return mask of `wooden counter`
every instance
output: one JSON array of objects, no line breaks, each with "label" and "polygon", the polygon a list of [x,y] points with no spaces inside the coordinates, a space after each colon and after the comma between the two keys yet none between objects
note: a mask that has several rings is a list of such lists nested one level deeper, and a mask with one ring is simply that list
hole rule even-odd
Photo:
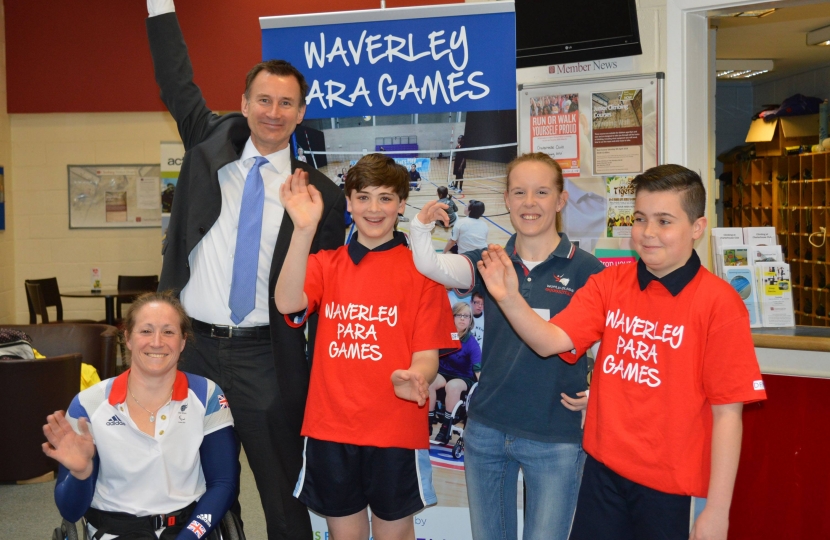
[{"label": "wooden counter", "polygon": [[819,351],[830,352],[830,328],[824,327],[797,326],[793,328],[760,328],[752,330],[753,340],[756,348],[783,349],[806,351]]}]

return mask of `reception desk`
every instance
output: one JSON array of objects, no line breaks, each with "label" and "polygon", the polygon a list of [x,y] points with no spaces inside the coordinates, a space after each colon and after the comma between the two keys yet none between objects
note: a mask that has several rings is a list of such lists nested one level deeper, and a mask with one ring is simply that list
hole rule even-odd
[{"label": "reception desk", "polygon": [[830,539],[830,328],[798,327],[785,329],[753,329],[753,338],[768,397],[766,401],[744,407],[744,430],[741,458],[730,517],[730,540]]}]

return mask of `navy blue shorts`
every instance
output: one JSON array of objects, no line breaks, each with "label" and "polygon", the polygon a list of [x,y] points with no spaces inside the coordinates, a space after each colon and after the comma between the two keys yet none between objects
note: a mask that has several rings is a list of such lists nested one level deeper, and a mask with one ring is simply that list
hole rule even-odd
[{"label": "navy blue shorts", "polygon": [[688,540],[692,514],[691,497],[662,492],[639,484],[623,477],[588,455],[585,463],[570,540]]},{"label": "navy blue shorts", "polygon": [[374,515],[385,521],[393,521],[407,517],[426,507],[438,503],[432,483],[432,474],[428,450],[417,450],[397,448],[381,448],[323,441],[306,437],[303,466],[293,494],[310,509],[326,517],[345,517],[356,513],[369,506]]}]

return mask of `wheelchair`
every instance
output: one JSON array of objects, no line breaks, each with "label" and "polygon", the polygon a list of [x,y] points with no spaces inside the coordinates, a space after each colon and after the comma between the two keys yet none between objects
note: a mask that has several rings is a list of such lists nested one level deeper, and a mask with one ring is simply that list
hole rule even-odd
[{"label": "wheelchair", "polygon": [[[469,390],[461,393],[461,398],[451,411],[452,417],[450,426],[449,441],[452,441],[453,435],[457,434],[458,438],[452,448],[451,454],[453,458],[458,459],[463,454],[464,446],[464,439],[463,435],[465,426],[471,397],[478,385],[477,381]],[[441,388],[436,393],[436,410],[443,410],[443,405],[446,395],[445,389]],[[431,437],[430,442],[436,444],[444,444],[435,440]]]},{"label": "wheelchair", "polygon": [[[229,510],[219,524],[204,540],[246,540],[239,518]],[[90,540],[85,518],[83,518],[78,522],[81,526],[82,536],[79,536],[77,525],[64,519],[59,527],[54,530],[52,536],[52,540]]]}]

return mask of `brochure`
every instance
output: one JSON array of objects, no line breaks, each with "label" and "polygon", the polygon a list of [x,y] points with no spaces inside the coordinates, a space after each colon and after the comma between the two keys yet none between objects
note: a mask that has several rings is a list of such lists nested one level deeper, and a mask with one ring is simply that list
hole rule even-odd
[{"label": "brochure", "polygon": [[728,228],[713,228],[711,231],[711,251],[714,264],[713,265],[715,274],[722,278],[724,277],[722,259],[719,255],[721,246],[730,245],[740,245],[744,244],[743,237],[743,230],[739,227],[732,227]]},{"label": "brochure", "polygon": [[778,243],[775,227],[745,227],[743,230],[744,243],[748,245],[765,245],[769,246],[778,244]]},{"label": "brochure", "polygon": [[759,262],[755,267],[758,297],[760,301],[761,321],[764,327],[790,327],[795,326],[790,268],[789,264],[782,262]]},{"label": "brochure", "polygon": [[749,254],[750,264],[754,265],[760,262],[783,262],[782,250],[780,245],[772,245],[768,246],[764,245],[753,245],[749,247]]},{"label": "brochure", "polygon": [[751,328],[757,328],[762,326],[757,294],[756,293],[755,278],[751,267],[730,267],[725,270],[725,279],[736,291],[743,301],[749,313]]}]

